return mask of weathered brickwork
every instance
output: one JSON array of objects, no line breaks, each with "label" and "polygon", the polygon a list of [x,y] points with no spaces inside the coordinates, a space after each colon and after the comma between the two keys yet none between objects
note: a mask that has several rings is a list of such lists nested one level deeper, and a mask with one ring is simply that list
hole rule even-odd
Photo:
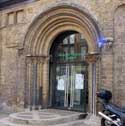
[{"label": "weathered brickwork", "polygon": [[[115,53],[114,58],[114,89],[116,93],[116,99],[115,97],[116,102],[120,103],[124,105],[125,103],[125,91],[124,93],[125,87],[125,78],[124,80],[125,76],[125,50],[124,52],[125,44],[125,34],[124,36],[125,30],[124,28],[125,24],[125,15],[124,13],[125,9],[125,5],[120,5],[122,6],[118,6],[120,7],[116,9],[114,16],[114,33],[115,37],[114,48],[114,55]],[[119,100],[116,100],[117,99]]]},{"label": "weathered brickwork", "polygon": [[[32,31],[36,23],[42,21],[41,17],[37,18],[38,16],[52,8],[57,7],[63,5],[74,6],[79,9],[81,8],[87,12],[91,17],[96,20],[96,24],[99,28],[102,36],[99,41],[103,38],[110,37],[114,39],[114,41],[112,45],[105,44],[100,50],[100,58],[97,64],[97,84],[98,84],[97,88],[106,88],[112,90],[114,95],[113,100],[121,105],[125,105],[125,58],[125,42],[124,44],[125,38],[125,4],[125,0],[39,0],[35,1],[13,5],[7,8],[0,11],[0,66],[1,64],[0,71],[0,99],[3,103],[5,101],[7,104],[13,106],[13,105],[22,106],[24,105],[25,90],[26,76],[26,52],[25,47],[27,43],[25,45],[25,39],[27,35],[28,30],[32,25]],[[48,72],[49,64],[42,63],[44,71],[40,74],[43,74],[43,81],[47,83],[49,78],[44,78]],[[42,17],[45,18],[49,18],[49,14]],[[48,89],[47,85],[44,85],[46,90],[45,93]],[[29,42],[31,38],[35,40],[37,39],[35,38],[29,37]],[[45,100],[48,96],[45,94],[44,98]],[[42,29],[45,26],[43,25]],[[48,47],[50,46],[45,46]]]}]

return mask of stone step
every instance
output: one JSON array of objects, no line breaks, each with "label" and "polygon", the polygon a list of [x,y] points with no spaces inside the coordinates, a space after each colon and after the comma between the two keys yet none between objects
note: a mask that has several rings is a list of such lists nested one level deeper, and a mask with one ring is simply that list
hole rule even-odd
[{"label": "stone step", "polygon": [[84,120],[75,120],[75,121],[64,123],[54,125],[50,125],[52,126],[91,126],[87,124],[87,125],[84,123]]},{"label": "stone step", "polygon": [[[75,121],[64,123],[53,125],[47,125],[50,126],[98,126],[96,125],[90,125],[85,123],[84,120],[75,120]],[[9,121],[6,117],[6,120],[5,118],[3,122],[0,122],[0,126],[30,126],[32,125],[20,124],[16,124],[9,122]]]},{"label": "stone step", "polygon": [[5,119],[0,120],[0,124],[2,123],[3,125],[2,126],[31,126],[52,126],[57,125],[68,124],[67,126],[72,122],[72,123],[76,123],[79,119],[85,118],[86,114],[77,112],[66,111],[54,110],[45,110],[38,112],[39,111],[29,112],[15,113],[10,115],[8,118],[3,118]]},{"label": "stone step", "polygon": [[78,120],[77,120],[70,122],[60,124],[54,125],[50,125],[53,126],[100,126],[101,125],[100,118],[97,116],[90,114],[84,119]]},{"label": "stone step", "polygon": [[[89,125],[84,123],[84,120],[75,120],[75,121],[64,123],[53,125],[47,125],[50,126],[91,126]],[[3,120],[3,122],[0,121],[0,126],[31,126],[33,125],[19,124],[15,124],[10,122],[8,118],[7,118]],[[95,125],[90,125],[93,126],[97,126]]]},{"label": "stone step", "polygon": [[[18,125],[10,122],[8,117],[6,118],[4,118],[0,120],[0,126],[22,126],[22,125]],[[25,126],[26,126],[27,125],[25,125]],[[23,125],[23,126],[24,126],[24,125]]]},{"label": "stone step", "polygon": [[[91,115],[88,115],[85,119],[70,121],[71,122],[60,123],[53,125],[47,125],[50,126],[100,126],[100,118],[96,116],[94,116],[90,114]],[[10,118],[5,118],[1,121],[0,122],[0,126],[30,126],[32,125],[24,124],[15,124],[10,122],[9,119]]]}]

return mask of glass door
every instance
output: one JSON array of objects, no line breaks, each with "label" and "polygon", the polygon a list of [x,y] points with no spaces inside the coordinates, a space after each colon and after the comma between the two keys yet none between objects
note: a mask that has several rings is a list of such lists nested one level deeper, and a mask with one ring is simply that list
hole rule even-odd
[{"label": "glass door", "polygon": [[64,108],[68,109],[81,111],[85,111],[86,103],[86,85],[87,85],[85,80],[87,80],[86,77],[85,73],[87,72],[83,71],[87,69],[82,66],[84,65],[78,64],[80,65],[70,64],[58,64],[56,67],[56,78],[55,83],[56,81],[55,90],[55,94],[53,100],[54,98],[54,106],[60,108]]}]

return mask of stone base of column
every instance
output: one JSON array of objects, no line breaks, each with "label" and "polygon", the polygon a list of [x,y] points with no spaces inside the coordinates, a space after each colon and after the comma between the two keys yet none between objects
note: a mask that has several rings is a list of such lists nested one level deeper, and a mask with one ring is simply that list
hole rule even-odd
[{"label": "stone base of column", "polygon": [[48,95],[44,94],[43,93],[42,105],[43,108],[48,108],[48,102],[49,104],[48,99]]}]

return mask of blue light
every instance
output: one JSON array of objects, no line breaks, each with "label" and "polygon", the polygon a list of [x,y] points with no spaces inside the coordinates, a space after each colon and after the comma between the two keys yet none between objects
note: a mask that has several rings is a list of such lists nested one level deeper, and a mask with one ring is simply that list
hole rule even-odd
[{"label": "blue light", "polygon": [[106,38],[102,35],[101,35],[98,41],[98,45],[99,47],[103,47],[106,42]]}]

